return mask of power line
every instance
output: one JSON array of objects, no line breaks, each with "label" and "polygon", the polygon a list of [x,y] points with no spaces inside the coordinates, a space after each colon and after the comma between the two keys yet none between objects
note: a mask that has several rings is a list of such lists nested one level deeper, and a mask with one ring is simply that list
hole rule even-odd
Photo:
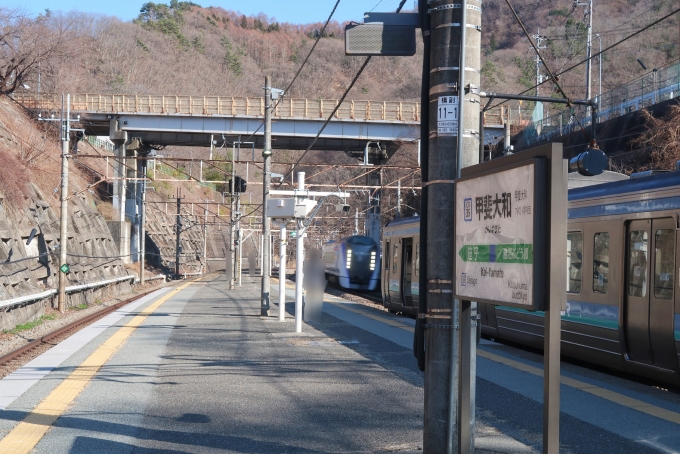
[{"label": "power line", "polygon": [[[340,0],[337,0],[329,16],[321,30],[317,38],[302,64],[296,73],[292,80],[284,91],[284,94],[287,94],[295,82],[314,51],[317,45],[321,39],[324,35],[326,29],[340,2]],[[253,133],[247,138],[242,142],[248,142],[264,125],[264,120]],[[280,96],[276,103],[271,110],[275,110],[283,98]]]},{"label": "power line", "polygon": [[[372,57],[368,56],[347,88],[332,112],[326,120],[312,142],[303,153],[293,166],[290,171],[288,171],[282,180],[276,187],[280,187],[288,176],[290,176],[296,166],[298,166],[301,161],[314,145],[341,105],[368,64]],[[401,0],[401,1],[396,11],[396,14],[400,12],[407,0]]]},{"label": "power line", "polygon": [[[591,59],[596,57],[636,36],[676,14],[680,12],[680,7],[670,13],[640,29],[634,33],[611,45],[601,51],[591,56]],[[555,77],[558,77],[568,72],[585,63],[589,59],[586,59],[556,74]],[[537,87],[551,80],[549,79],[528,89],[519,93],[520,95],[525,94],[533,90]],[[495,108],[508,102],[510,100],[504,100],[489,108]]]}]

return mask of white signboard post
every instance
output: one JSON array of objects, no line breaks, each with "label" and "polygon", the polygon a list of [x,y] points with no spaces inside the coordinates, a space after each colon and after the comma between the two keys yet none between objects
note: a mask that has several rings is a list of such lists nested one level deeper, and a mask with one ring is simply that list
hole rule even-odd
[{"label": "white signboard post", "polygon": [[537,236],[535,230],[537,210],[537,198],[535,193],[536,163],[532,160],[522,165],[472,178],[459,180],[456,184],[456,294],[463,299],[500,303],[534,310],[534,267],[538,258],[536,254]]},{"label": "white signboard post", "polygon": [[438,134],[447,135],[458,135],[459,109],[459,96],[440,96],[438,99],[437,122],[438,128]]}]

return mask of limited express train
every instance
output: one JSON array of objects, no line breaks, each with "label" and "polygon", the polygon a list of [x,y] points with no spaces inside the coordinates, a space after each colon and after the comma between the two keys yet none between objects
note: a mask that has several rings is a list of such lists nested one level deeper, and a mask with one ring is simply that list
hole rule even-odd
[{"label": "limited express train", "polygon": [[348,289],[373,291],[377,288],[380,277],[380,254],[378,246],[374,240],[367,236],[355,235],[324,244],[322,257],[325,264],[325,274],[328,281]]},{"label": "limited express train", "polygon": [[[680,270],[680,171],[657,174],[648,174],[620,181],[570,189],[568,195],[568,229],[565,256],[568,274],[566,311],[562,315],[562,353],[571,357],[676,385],[680,384],[680,284],[676,270]],[[393,221],[384,228],[382,244],[384,259],[381,269],[383,301],[388,310],[410,314],[417,313],[419,300],[418,277],[420,258],[419,221],[418,217]],[[490,338],[503,339],[541,349],[543,345],[544,314],[509,307],[479,304],[482,334]]]}]

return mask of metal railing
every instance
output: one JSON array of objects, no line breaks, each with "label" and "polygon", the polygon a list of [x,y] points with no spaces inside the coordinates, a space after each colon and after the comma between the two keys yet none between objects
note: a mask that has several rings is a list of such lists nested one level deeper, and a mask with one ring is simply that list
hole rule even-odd
[{"label": "metal railing", "polygon": [[[220,116],[241,116],[264,117],[264,97],[229,97],[183,96],[91,94],[76,94],[71,96],[71,111],[86,113],[127,113],[173,115]],[[384,101],[372,101],[344,101],[333,117],[346,120],[416,122],[420,121],[420,102]],[[272,117],[282,118],[326,119],[338,104],[338,100],[284,98],[276,106]],[[43,111],[55,111],[61,108],[61,94],[46,94],[36,95],[24,93],[16,93],[14,99],[28,109]]]},{"label": "metal railing", "polygon": [[86,136],[86,140],[95,147],[106,150],[112,152],[114,151],[114,144],[108,140],[103,139],[98,136],[90,136]]},{"label": "metal railing", "polygon": [[[598,100],[599,108],[597,114],[597,123],[601,123],[651,106],[671,99],[680,97],[680,64],[675,64],[667,67],[655,70],[633,81],[602,94]],[[531,145],[549,141],[555,138],[589,126],[592,120],[589,109],[585,106],[580,105],[547,117],[537,122],[530,122],[529,127],[534,126],[535,133],[525,135],[518,145]]]}]

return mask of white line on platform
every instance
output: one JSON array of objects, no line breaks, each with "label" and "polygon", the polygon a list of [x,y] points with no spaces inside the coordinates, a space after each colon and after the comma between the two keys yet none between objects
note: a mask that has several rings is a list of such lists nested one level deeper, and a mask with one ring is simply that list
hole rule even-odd
[{"label": "white line on platform", "polygon": [[156,291],[114,311],[110,314],[77,332],[65,340],[31,361],[11,374],[0,380],[0,411],[5,409],[35,384],[95,338],[100,334],[139,307],[169,290],[169,288],[164,288]]}]

